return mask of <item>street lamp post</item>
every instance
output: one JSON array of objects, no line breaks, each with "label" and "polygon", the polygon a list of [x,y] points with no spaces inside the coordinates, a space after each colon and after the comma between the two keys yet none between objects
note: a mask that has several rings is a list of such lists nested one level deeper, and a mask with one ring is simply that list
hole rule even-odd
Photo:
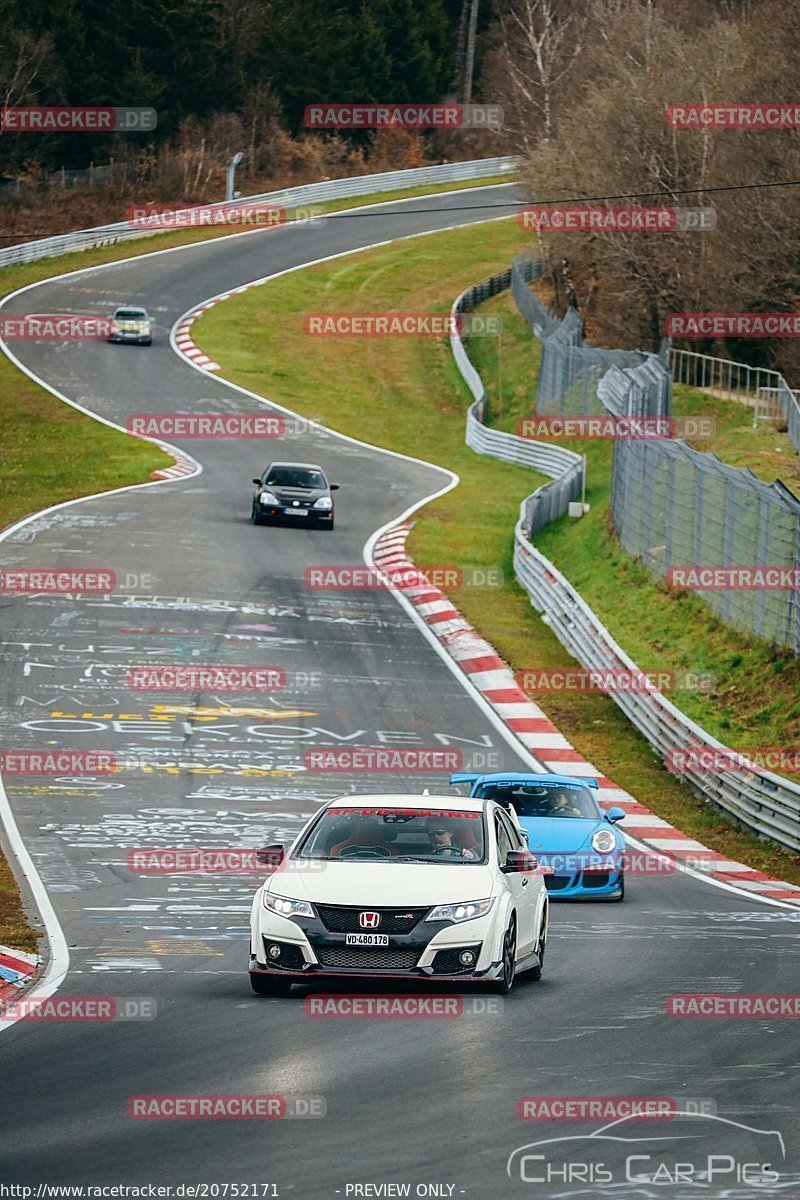
[{"label": "street lamp post", "polygon": [[236,167],[239,165],[243,158],[243,152],[237,152],[233,157],[228,165],[226,175],[226,201],[231,201],[235,198],[234,193],[234,180]]}]

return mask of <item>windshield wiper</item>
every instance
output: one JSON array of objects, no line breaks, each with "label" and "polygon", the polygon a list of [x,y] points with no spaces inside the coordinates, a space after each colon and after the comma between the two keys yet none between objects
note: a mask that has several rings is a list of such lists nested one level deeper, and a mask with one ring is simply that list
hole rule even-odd
[{"label": "windshield wiper", "polygon": [[415,862],[419,863],[434,864],[458,862],[463,862],[468,860],[453,858],[445,858],[441,856],[435,857],[422,857],[411,855],[398,855],[392,857],[391,861]]}]

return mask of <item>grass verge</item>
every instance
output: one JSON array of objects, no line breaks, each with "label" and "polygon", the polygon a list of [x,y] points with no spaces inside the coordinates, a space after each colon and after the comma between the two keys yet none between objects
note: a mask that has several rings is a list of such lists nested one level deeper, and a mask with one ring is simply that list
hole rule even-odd
[{"label": "grass verge", "polygon": [[[348,257],[278,279],[210,310],[193,329],[195,341],[223,367],[226,378],[341,431],[383,447],[431,459],[461,475],[460,487],[426,507],[414,528],[410,548],[418,565],[455,562],[464,566],[503,567],[503,589],[462,588],[451,596],[462,612],[493,644],[512,667],[566,668],[575,665],[548,627],[539,620],[512,574],[512,534],[520,500],[543,481],[536,473],[475,455],[463,443],[467,395],[445,340],[396,339],[388,350],[382,339],[308,338],[303,331],[303,315],[309,311],[447,311],[456,295],[468,285],[504,267],[524,243],[518,229],[503,222],[444,233]],[[564,693],[536,699],[580,751],[657,813],[719,852],[791,881],[800,882],[800,860],[738,830],[671,776],[609,697]],[[535,365],[528,331],[523,345],[510,318],[503,339],[504,420],[512,420]],[[593,506],[591,517],[572,527],[588,540],[578,578],[568,553],[562,557],[568,576],[580,587],[599,568],[597,546],[602,529],[602,483],[597,469],[587,497]],[[496,349],[487,339],[474,339],[471,349],[481,356],[490,380],[499,379]],[[696,670],[706,641],[702,627],[684,650]],[[729,664],[733,690],[749,691],[748,673]],[[694,628],[695,612],[683,607],[675,616],[676,629]],[[681,665],[672,646],[660,647],[673,669]],[[269,318],[276,310],[282,314],[279,324]],[[633,624],[642,624],[637,603]],[[631,601],[629,580],[621,589]]]},{"label": "grass verge", "polygon": [[42,936],[31,929],[22,908],[18,887],[8,864],[0,851],[0,944],[30,953],[36,953],[38,937]]}]

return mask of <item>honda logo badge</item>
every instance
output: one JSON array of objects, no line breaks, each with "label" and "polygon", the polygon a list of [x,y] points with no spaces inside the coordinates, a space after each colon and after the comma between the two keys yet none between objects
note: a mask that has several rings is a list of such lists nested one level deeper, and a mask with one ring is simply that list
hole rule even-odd
[{"label": "honda logo badge", "polygon": [[380,913],[376,912],[365,911],[359,914],[359,924],[361,928],[368,929],[374,929],[378,927],[380,923]]}]

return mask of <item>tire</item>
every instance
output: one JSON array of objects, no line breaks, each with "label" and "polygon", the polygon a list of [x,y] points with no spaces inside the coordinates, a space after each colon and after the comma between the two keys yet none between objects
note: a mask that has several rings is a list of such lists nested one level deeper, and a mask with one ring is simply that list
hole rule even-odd
[{"label": "tire", "polygon": [[494,981],[494,991],[501,995],[507,995],[513,986],[516,967],[516,921],[513,915],[503,938],[503,973],[500,978]]},{"label": "tire", "polygon": [[251,509],[251,523],[255,526],[262,525],[262,518],[257,512],[256,507],[254,502]]},{"label": "tire", "polygon": [[547,923],[547,912],[545,909],[540,927],[536,950],[539,961],[538,965],[522,973],[526,979],[537,983],[542,978],[543,963],[546,947]]},{"label": "tire", "polygon": [[269,975],[262,975],[251,973],[249,975],[252,990],[257,994],[263,996],[287,996],[292,984],[292,980]]}]

